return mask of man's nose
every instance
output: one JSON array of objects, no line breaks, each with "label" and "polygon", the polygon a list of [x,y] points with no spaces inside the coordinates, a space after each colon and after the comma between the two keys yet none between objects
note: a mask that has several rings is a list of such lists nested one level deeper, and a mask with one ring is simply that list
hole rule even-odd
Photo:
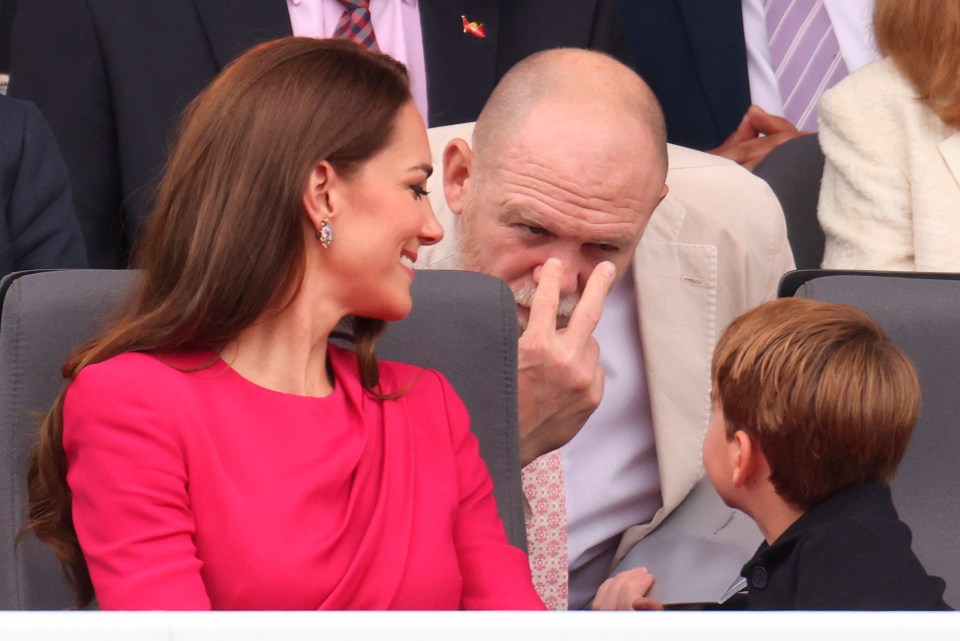
[{"label": "man's nose", "polygon": [[[555,254],[551,256],[560,259],[562,269],[560,283],[560,296],[578,295],[586,281],[578,260],[568,257]],[[534,269],[533,277],[535,284],[539,285],[540,275],[543,266],[541,265]]]}]

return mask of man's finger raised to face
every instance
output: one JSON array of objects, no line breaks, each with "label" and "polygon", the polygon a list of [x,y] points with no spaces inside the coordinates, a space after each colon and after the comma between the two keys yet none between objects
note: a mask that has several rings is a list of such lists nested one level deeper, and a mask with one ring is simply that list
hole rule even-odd
[{"label": "man's finger raised to face", "polygon": [[563,267],[562,262],[559,258],[551,257],[545,261],[541,268],[537,286],[530,309],[528,325],[526,332],[538,333],[542,332],[553,333],[556,329],[556,317],[559,306],[561,283],[563,275]]},{"label": "man's finger raised to face", "polygon": [[603,261],[595,266],[587,282],[582,295],[572,314],[564,333],[575,339],[586,340],[596,328],[601,317],[604,302],[616,278],[616,270],[614,264],[608,261]]}]

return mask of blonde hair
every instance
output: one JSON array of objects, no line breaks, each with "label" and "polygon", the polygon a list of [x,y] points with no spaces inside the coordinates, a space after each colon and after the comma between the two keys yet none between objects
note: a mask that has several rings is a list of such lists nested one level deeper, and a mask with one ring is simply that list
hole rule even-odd
[{"label": "blonde hair", "polygon": [[844,487],[871,481],[890,482],[906,449],[920,407],[920,388],[912,363],[869,316],[854,307],[793,298],[767,302],[740,316],[726,329],[716,348],[712,364],[713,396],[722,409],[730,439],[737,430],[744,430],[757,444],[771,466],[771,480],[779,496],[805,510]]},{"label": "blonde hair", "polygon": [[960,0],[875,0],[874,29],[878,46],[881,52],[890,57],[915,88],[921,100],[927,103],[947,125],[960,128]]}]

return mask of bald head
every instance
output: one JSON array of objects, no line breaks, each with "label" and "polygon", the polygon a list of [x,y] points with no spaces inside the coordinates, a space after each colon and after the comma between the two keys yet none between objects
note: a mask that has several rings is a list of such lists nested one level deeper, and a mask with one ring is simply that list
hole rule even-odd
[{"label": "bald head", "polygon": [[477,121],[471,146],[463,140],[453,139],[444,150],[444,194],[451,211],[461,217],[458,229],[459,258],[465,269],[491,274],[509,283],[516,296],[522,321],[530,304],[530,293],[536,290],[541,268],[551,258],[558,258],[562,267],[559,310],[569,309],[583,293],[593,270],[601,261],[612,261],[618,275],[627,272],[644,229],[654,210],[666,195],[666,148],[663,119],[658,103],[644,82],[630,69],[603,54],[562,48],[537,54],[518,64],[502,79]]},{"label": "bald head", "polygon": [[503,144],[509,144],[533,114],[557,108],[562,110],[566,116],[590,123],[597,130],[608,129],[620,136],[637,135],[638,151],[644,146],[653,157],[643,159],[659,165],[665,177],[667,164],[665,124],[659,102],[646,84],[633,70],[606,54],[580,49],[553,49],[534,54],[514,66],[500,81],[478,118],[472,141],[477,163],[482,166],[486,156],[500,153]]}]

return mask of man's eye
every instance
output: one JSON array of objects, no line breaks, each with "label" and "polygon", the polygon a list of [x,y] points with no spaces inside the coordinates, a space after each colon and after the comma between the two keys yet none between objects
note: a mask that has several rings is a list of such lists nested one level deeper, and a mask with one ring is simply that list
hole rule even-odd
[{"label": "man's eye", "polygon": [[539,227],[523,224],[519,226],[525,231],[531,234],[540,236],[549,235],[549,232],[545,229]]},{"label": "man's eye", "polygon": [[619,252],[619,247],[610,244],[604,243],[599,243],[594,245],[594,247],[603,253],[615,253]]},{"label": "man's eye", "polygon": [[430,194],[425,188],[423,184],[411,185],[410,188],[414,195],[415,199],[419,200]]}]

